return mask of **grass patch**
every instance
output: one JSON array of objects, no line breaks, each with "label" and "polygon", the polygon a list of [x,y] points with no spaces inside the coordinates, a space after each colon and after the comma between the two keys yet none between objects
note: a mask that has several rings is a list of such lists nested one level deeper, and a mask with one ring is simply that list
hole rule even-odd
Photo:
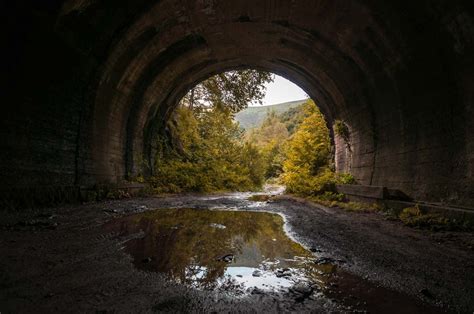
[{"label": "grass patch", "polygon": [[373,204],[357,202],[345,201],[345,195],[341,193],[326,192],[318,196],[307,197],[312,201],[319,204],[329,207],[334,208],[334,207],[341,208],[347,211],[352,212],[373,212],[380,211],[381,207],[377,204],[373,203]]},{"label": "grass patch", "polygon": [[414,205],[416,206],[406,208],[402,210],[398,217],[405,225],[416,228],[421,229],[427,229],[433,231],[468,231],[473,230],[473,226],[467,221],[460,221],[446,217],[436,213],[426,213],[422,211],[418,205]]},{"label": "grass patch", "polygon": [[450,218],[438,213],[429,213],[425,212],[417,205],[405,208],[400,212],[390,208],[385,207],[376,203],[370,203],[352,202],[346,200],[344,194],[330,192],[326,192],[322,194],[314,196],[301,196],[313,202],[327,207],[344,209],[345,211],[352,212],[366,213],[375,212],[382,212],[386,220],[400,221],[405,225],[413,228],[430,230],[431,231],[474,231],[474,226],[470,221],[464,220],[458,220],[454,218]]}]

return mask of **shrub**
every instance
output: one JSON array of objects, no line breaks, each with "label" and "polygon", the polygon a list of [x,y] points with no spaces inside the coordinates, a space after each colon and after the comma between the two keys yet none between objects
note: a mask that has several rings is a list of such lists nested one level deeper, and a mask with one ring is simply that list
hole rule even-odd
[{"label": "shrub", "polygon": [[282,180],[286,187],[288,192],[303,195],[318,195],[328,191],[335,192],[335,186],[336,182],[334,173],[329,167],[331,155],[331,148],[328,130],[323,116],[312,100],[305,104],[305,117],[294,134],[288,141],[285,150],[285,160],[283,163],[283,169]]},{"label": "shrub", "polygon": [[418,205],[406,208],[399,214],[399,219],[406,225],[412,227],[423,229],[428,229],[434,231],[445,230],[462,231],[467,230],[471,230],[472,228],[468,222],[462,222],[455,219],[451,219],[435,213],[425,213],[421,210]]},{"label": "shrub", "polygon": [[340,136],[346,143],[349,143],[350,137],[350,132],[348,126],[341,120],[336,120],[333,127],[334,131],[335,134]]},{"label": "shrub", "polygon": [[174,137],[170,142],[175,143],[170,146],[164,145],[157,145],[159,149],[157,155],[154,176],[148,180],[158,193],[201,192],[208,192],[230,190],[256,190],[262,185],[264,178],[264,168],[263,159],[258,149],[252,143],[243,143],[242,134],[237,124],[233,122],[230,112],[216,108],[195,113],[190,108],[180,107],[176,111],[172,128]]},{"label": "shrub", "polygon": [[355,184],[357,183],[355,179],[351,174],[347,173],[339,173],[336,175],[337,179],[336,180],[338,184]]}]

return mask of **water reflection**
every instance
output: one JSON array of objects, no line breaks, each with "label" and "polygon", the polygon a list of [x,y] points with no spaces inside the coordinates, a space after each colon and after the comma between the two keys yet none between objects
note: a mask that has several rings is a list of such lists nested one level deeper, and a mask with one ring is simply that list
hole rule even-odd
[{"label": "water reflection", "polygon": [[178,282],[202,289],[222,289],[238,292],[250,292],[254,289],[267,290],[277,290],[286,289],[303,282],[309,285],[323,286],[327,279],[325,275],[333,271],[333,265],[316,265],[311,252],[289,238],[283,230],[283,219],[279,215],[262,212],[205,210],[201,209],[160,209],[148,212],[119,219],[106,225],[107,229],[126,235],[144,232],[144,237],[130,240],[126,244],[126,249],[134,258],[134,264],[140,269],[165,273]]}]

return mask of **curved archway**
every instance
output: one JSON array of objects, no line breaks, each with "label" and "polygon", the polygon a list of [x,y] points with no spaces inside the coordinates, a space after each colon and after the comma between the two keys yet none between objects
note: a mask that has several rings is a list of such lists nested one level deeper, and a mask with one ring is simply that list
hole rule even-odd
[{"label": "curved archway", "polygon": [[[102,77],[113,80],[101,80],[97,94],[96,109],[101,115],[94,119],[96,129],[107,127],[109,133],[111,124],[106,121],[110,116],[129,117],[111,134],[118,136],[104,141],[111,145],[99,160],[105,160],[104,156],[120,155],[120,151],[126,151],[122,155],[128,156],[128,169],[134,169],[135,162],[144,148],[144,137],[143,131],[157,115],[163,119],[169,110],[190,87],[212,74],[229,69],[244,67],[258,68],[281,74],[294,81],[307,90],[309,95],[316,100],[330,122],[333,116],[348,114],[351,107],[361,111],[368,106],[368,101],[361,92],[367,88],[362,69],[351,61],[347,55],[310,30],[299,27],[292,27],[286,22],[269,20],[253,21],[240,15],[237,19],[222,20],[217,31],[210,22],[197,33],[186,28],[188,20],[181,16],[183,23],[174,23],[161,21],[165,3],[160,3],[140,20],[148,23],[137,23],[137,28],[125,35],[124,43],[118,44]],[[150,29],[150,24],[159,23],[170,25],[166,33],[174,33],[174,37],[167,37],[160,33],[153,35],[145,45],[141,40]],[[128,62],[128,66],[121,72],[122,76],[117,76],[117,60],[122,60],[130,49],[139,52]],[[111,173],[123,167],[123,161],[119,158],[114,161],[107,161],[103,169]],[[204,19],[209,12],[198,8],[192,8],[190,12],[198,12],[196,19],[208,21],[213,19]],[[369,114],[358,123],[369,128],[372,118],[366,119],[370,114],[370,109],[365,109]],[[92,144],[96,152],[104,149],[102,138],[98,143]],[[178,21],[180,17],[178,12],[178,16],[166,15],[166,20]],[[110,107],[110,114],[104,115],[99,107]],[[360,181],[369,183],[361,171]],[[132,47],[139,41],[141,45],[140,50]],[[111,89],[114,89],[113,98],[109,99]],[[128,138],[118,145],[118,139]],[[107,134],[105,129],[101,134]]]},{"label": "curved archway", "polygon": [[[192,1],[148,0],[107,2],[70,0],[56,2],[52,7],[30,9],[47,12],[34,20],[43,27],[34,31],[49,38],[48,45],[35,42],[29,44],[45,58],[26,62],[24,67],[39,68],[26,84],[32,84],[37,76],[46,76],[40,86],[27,93],[21,101],[25,110],[30,108],[29,99],[40,105],[35,113],[46,118],[51,105],[56,109],[50,123],[61,127],[70,135],[66,138],[44,131],[27,149],[41,156],[50,156],[59,148],[58,161],[50,162],[46,157],[33,160],[26,158],[5,162],[5,182],[62,185],[87,185],[99,182],[117,182],[136,170],[147,150],[147,131],[158,119],[165,119],[172,107],[190,86],[216,72],[241,67],[257,67],[285,76],[304,88],[318,104],[329,120],[342,119],[351,126],[352,173],[361,183],[399,188],[416,199],[470,204],[473,200],[474,142],[470,135],[473,131],[473,71],[472,52],[474,43],[472,9],[467,3],[401,3],[397,1],[263,1],[256,4],[250,1]],[[18,157],[25,148],[23,144],[10,143],[3,149]],[[11,116],[19,117],[15,121],[27,121],[35,115],[12,110]],[[12,122],[5,133],[19,132],[29,138],[29,130],[17,130]],[[48,72],[46,67],[59,61],[65,66]],[[23,89],[22,84],[16,84],[9,99],[14,99],[14,91]],[[60,97],[45,97],[46,91],[52,91]],[[22,17],[24,7],[19,6],[15,12]],[[15,180],[15,172],[22,172],[22,180]],[[32,127],[42,131],[42,121]],[[62,95],[61,88],[69,93]]]}]

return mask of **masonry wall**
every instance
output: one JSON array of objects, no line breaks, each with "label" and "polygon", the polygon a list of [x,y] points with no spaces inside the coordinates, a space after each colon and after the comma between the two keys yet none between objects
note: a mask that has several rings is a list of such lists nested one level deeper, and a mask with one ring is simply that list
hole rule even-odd
[{"label": "masonry wall", "polygon": [[156,121],[165,119],[186,89],[213,73],[236,67],[253,66],[276,72],[296,82],[318,103],[330,124],[337,119],[343,119],[350,127],[350,153],[339,137],[335,137],[336,170],[352,173],[361,184],[377,185],[400,189],[415,199],[468,206],[474,205],[474,27],[472,7],[463,2],[337,1],[281,1],[277,7],[266,1],[244,5],[242,1],[211,2],[151,1],[59,1],[1,3],[8,31],[2,67],[0,146],[0,191],[42,189],[50,190],[124,181],[129,173],[139,173],[152,143],[147,135]]}]

